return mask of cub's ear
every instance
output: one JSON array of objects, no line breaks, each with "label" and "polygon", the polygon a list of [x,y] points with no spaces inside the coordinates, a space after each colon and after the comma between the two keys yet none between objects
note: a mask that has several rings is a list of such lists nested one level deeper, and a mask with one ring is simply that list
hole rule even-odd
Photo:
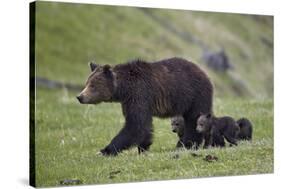
[{"label": "cub's ear", "polygon": [[95,63],[91,61],[90,63],[89,61],[89,65],[92,72],[99,66]]},{"label": "cub's ear", "polygon": [[208,119],[211,118],[212,114],[211,116],[211,113],[208,113],[206,116]]},{"label": "cub's ear", "polygon": [[103,72],[105,73],[109,73],[110,71],[111,66],[109,65],[104,65],[103,68]]}]

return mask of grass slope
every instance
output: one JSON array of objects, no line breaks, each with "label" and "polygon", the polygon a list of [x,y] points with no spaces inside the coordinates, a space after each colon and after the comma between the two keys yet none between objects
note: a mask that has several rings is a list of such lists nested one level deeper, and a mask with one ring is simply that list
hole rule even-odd
[{"label": "grass slope", "polygon": [[[272,100],[262,100],[223,99],[217,98],[215,101],[215,111],[218,115],[230,115],[236,118],[244,116],[249,118],[254,123],[254,138],[252,142],[241,142],[238,147],[232,147],[222,149],[214,148],[205,150],[201,149],[195,151],[175,150],[175,145],[177,141],[177,136],[170,131],[169,120],[154,119],[155,137],[150,152],[144,155],[138,155],[136,148],[124,152],[117,157],[102,157],[95,154],[102,148],[115,136],[122,126],[124,121],[119,104],[107,104],[105,103],[95,106],[80,105],[74,97],[76,95],[64,90],[52,91],[40,88],[37,90],[36,113],[36,174],[37,186],[47,186],[60,185],[60,181],[67,179],[79,179],[85,184],[94,184],[124,182],[187,178],[232,175],[267,173],[273,173],[273,104]],[[207,154],[215,155],[219,158],[217,162],[207,162],[202,159]],[[191,153],[195,153],[201,155],[198,157],[193,157]]]},{"label": "grass slope", "polygon": [[[232,86],[233,82],[227,74],[217,74],[205,68],[201,60],[202,50],[198,45],[184,39],[147,14],[141,9],[130,7],[119,7],[95,5],[37,2],[36,7],[36,70],[38,76],[56,80],[82,84],[89,72],[87,65],[88,61],[94,59],[101,64],[116,64],[139,57],[150,61],[177,56],[183,57],[200,64],[209,74],[216,87],[216,96],[233,96],[235,91]],[[261,17],[250,15],[231,14],[168,10],[151,9],[151,13],[167,23],[179,32],[184,34],[189,33],[195,38],[200,40],[212,50],[217,50],[224,47],[234,67],[235,76],[247,86],[249,91],[248,96],[259,97],[273,97],[273,17]]]}]

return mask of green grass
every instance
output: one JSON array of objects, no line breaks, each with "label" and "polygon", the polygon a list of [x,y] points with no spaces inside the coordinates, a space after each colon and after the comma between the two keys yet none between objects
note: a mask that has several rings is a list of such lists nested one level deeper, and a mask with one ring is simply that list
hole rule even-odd
[{"label": "green grass", "polygon": [[[214,104],[218,116],[223,115],[229,115],[235,118],[239,118],[243,116],[248,117],[254,124],[253,142],[242,142],[236,147],[229,147],[222,149],[214,148],[203,150],[202,148],[196,151],[176,150],[175,145],[177,141],[177,136],[170,131],[169,120],[165,120],[154,118],[154,142],[149,152],[142,155],[138,155],[136,148],[125,151],[116,157],[103,157],[95,154],[102,148],[115,136],[122,126],[124,122],[119,104],[104,103],[95,106],[91,105],[80,105],[75,98],[75,94],[64,90],[52,90],[37,88],[36,109],[36,180],[37,186],[49,186],[60,185],[60,180],[71,179],[79,179],[85,184],[94,184],[141,181],[217,176],[268,173],[273,173],[273,101],[270,99],[259,100],[239,99],[227,99],[216,98]],[[207,154],[218,156],[218,162],[207,162],[202,159]],[[195,153],[201,155],[198,157],[193,157],[191,153]],[[177,153],[180,158],[173,158]]]},{"label": "green grass", "polygon": [[[214,106],[217,115],[229,115],[235,118],[247,117],[254,123],[254,138],[252,142],[241,142],[238,147],[192,151],[176,150],[177,136],[170,131],[169,120],[154,119],[154,125],[155,129],[154,142],[149,152],[143,155],[138,155],[136,148],[124,152],[117,157],[102,157],[95,154],[102,148],[107,145],[122,127],[124,121],[119,104],[102,104],[95,106],[80,105],[75,98],[75,94],[66,90],[53,90],[41,88],[37,88],[36,99],[36,124],[35,129],[36,155],[36,182],[38,186],[48,186],[59,185],[60,181],[67,179],[79,179],[85,184],[94,184],[172,179],[232,175],[266,173],[273,173],[273,48],[262,42],[261,38],[266,39],[269,44],[273,42],[273,17],[268,16],[260,17],[255,17],[248,15],[152,9],[152,14],[167,22],[180,33],[189,33],[215,51],[224,47],[235,69],[228,73],[216,73],[207,68],[201,60],[202,52],[198,45],[186,40],[138,8],[47,2],[36,2],[36,37],[35,42],[36,58],[36,76],[69,83],[83,84],[89,74],[88,61],[94,59],[97,63],[115,65],[136,58],[140,58],[151,61],[177,56],[185,58],[199,64],[201,68],[205,70],[214,84],[215,92]],[[237,97],[236,89],[239,82],[243,82],[247,89],[243,96]],[[210,163],[203,160],[204,156],[210,154],[218,157],[218,161]],[[197,153],[200,157],[193,157],[191,153]],[[177,153],[179,158],[173,159]]]},{"label": "green grass", "polygon": [[[109,6],[42,2],[37,2],[36,7],[36,71],[38,76],[61,81],[81,84],[85,82],[85,78],[89,71],[87,64],[92,58],[98,63],[115,65],[136,58],[141,58],[149,61],[153,61],[176,56],[182,57],[204,66],[201,58],[202,52],[198,45],[182,39],[178,34],[174,33],[153,19],[140,9],[132,7]],[[273,17],[269,16],[260,17],[260,19],[255,18],[251,15],[231,14],[189,11],[151,9],[153,14],[167,22],[178,31],[182,33],[189,33],[194,37],[200,40],[214,51],[224,47],[235,69],[234,71],[238,78],[246,84],[250,92],[245,95],[257,98],[264,97],[272,98],[273,93],[273,47],[269,47],[262,42],[261,37],[273,44]],[[236,96],[235,91],[230,87],[233,82],[224,75],[219,75],[205,68],[216,87],[216,94],[220,96]],[[223,82],[226,78],[230,82]]]}]

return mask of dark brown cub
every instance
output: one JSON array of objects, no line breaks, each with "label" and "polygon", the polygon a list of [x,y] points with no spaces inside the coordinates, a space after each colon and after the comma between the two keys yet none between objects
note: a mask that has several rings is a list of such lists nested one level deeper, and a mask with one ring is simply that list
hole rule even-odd
[{"label": "dark brown cub", "polygon": [[214,115],[208,114],[203,114],[198,118],[197,123],[197,128],[196,128],[198,132],[203,133],[205,141],[204,146],[205,149],[209,146],[217,146],[224,147],[225,143],[224,138],[231,144],[237,145],[237,139],[239,131],[240,130],[238,125],[233,118],[228,116],[220,117],[215,117]]},{"label": "dark brown cub", "polygon": [[176,116],[176,117],[171,118],[171,128],[172,132],[177,133],[179,139],[176,145],[177,148],[182,147],[183,147],[183,141],[184,129],[185,125],[184,118],[180,116]]},{"label": "dark brown cub", "polygon": [[241,140],[252,140],[252,136],[253,128],[252,124],[249,119],[245,118],[240,118],[242,119],[237,120],[237,124],[239,125],[240,129],[240,131],[238,135],[238,139]]}]

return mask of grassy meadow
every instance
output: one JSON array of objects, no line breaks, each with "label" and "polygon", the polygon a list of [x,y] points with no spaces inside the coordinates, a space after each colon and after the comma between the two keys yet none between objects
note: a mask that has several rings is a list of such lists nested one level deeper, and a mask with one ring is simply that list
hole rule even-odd
[{"label": "grassy meadow", "polygon": [[[104,103],[97,105],[80,105],[75,97],[79,91],[75,92],[64,89],[53,89],[38,85],[36,89],[35,116],[35,133],[36,186],[60,186],[62,181],[70,179],[77,179],[83,184],[97,184],[172,179],[181,179],[202,177],[267,173],[273,173],[273,105],[273,18],[269,16],[262,16],[169,10],[151,9],[149,13],[140,8],[43,2],[38,1],[36,5],[36,37],[35,41],[36,59],[36,76],[56,81],[74,84],[83,85],[89,73],[88,62],[94,59],[97,63],[115,65],[136,58],[140,58],[151,61],[177,56],[185,58],[196,63],[207,72],[215,87],[214,108],[216,115],[229,115],[235,118],[248,117],[254,124],[253,142],[240,142],[237,147],[217,148],[193,150],[175,149],[177,136],[170,131],[170,120],[154,118],[154,141],[149,152],[138,156],[136,147],[126,151],[115,157],[104,157],[95,154],[101,149],[106,146],[122,127],[124,123],[120,104]],[[214,52],[224,48],[234,68],[227,73],[218,73],[206,67],[202,59],[202,49],[193,39],[198,39]],[[203,159],[207,155],[217,156],[218,161],[208,162]],[[237,83],[242,83],[246,87],[242,93],[237,93]]]},{"label": "grassy meadow", "polygon": [[[188,150],[176,150],[175,147],[177,140],[176,134],[172,133],[170,129],[169,120],[154,119],[154,142],[149,152],[139,156],[136,148],[125,151],[116,157],[103,157],[96,154],[99,150],[109,143],[109,142],[121,128],[124,122],[119,104],[114,104],[104,103],[96,106],[86,105],[80,105],[74,97],[76,94],[65,91],[47,91],[39,88],[37,91],[36,114],[36,178],[38,186],[49,186],[60,185],[60,181],[67,179],[77,179],[86,184],[96,184],[141,181],[171,179],[178,179],[200,177],[232,175],[267,173],[273,173],[273,104],[272,100],[266,100],[220,99],[215,99],[215,110],[218,115],[230,115],[237,119],[243,116],[248,117],[254,124],[253,142],[240,142],[237,147],[229,147],[222,149],[214,148],[203,150],[202,148],[196,151]],[[207,162],[202,159],[207,155],[214,155],[218,157],[218,161],[212,162]],[[193,153],[199,154],[194,158]]]}]

